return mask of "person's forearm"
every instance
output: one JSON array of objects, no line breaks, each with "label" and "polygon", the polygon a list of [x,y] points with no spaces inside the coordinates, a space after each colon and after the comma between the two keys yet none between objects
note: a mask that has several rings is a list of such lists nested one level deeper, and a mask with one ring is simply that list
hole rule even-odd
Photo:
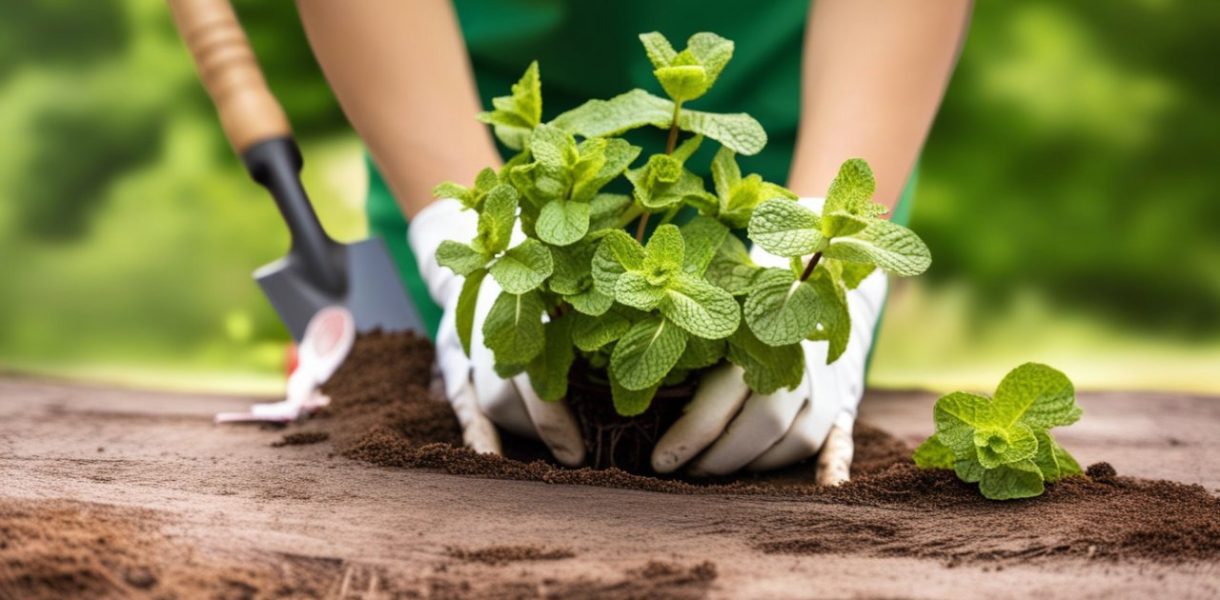
[{"label": "person's forearm", "polygon": [[298,9],[313,51],[352,126],[358,131],[408,219],[431,201],[430,188],[442,180],[470,183],[480,169],[501,163],[486,128],[473,118],[480,108],[477,92],[457,20],[448,0],[363,0],[357,3],[328,0],[297,0]]},{"label": "person's forearm", "polygon": [[939,105],[965,36],[972,5],[971,0],[815,0],[810,11],[803,56],[801,118],[789,183],[790,189],[803,196],[824,196],[842,161],[858,157],[869,161],[877,180],[876,201],[894,207],[915,163]]}]

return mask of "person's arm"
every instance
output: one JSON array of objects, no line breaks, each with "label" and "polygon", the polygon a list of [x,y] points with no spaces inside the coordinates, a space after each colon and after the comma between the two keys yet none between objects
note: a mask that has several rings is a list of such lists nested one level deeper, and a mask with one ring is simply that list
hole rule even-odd
[{"label": "person's arm", "polygon": [[449,0],[371,1],[297,0],[298,10],[313,51],[348,119],[364,141],[408,219],[431,202],[431,187],[445,179],[469,185],[480,169],[501,163],[487,128],[473,118],[480,109],[476,87],[456,17]]},{"label": "person's arm", "polygon": [[915,3],[907,0],[815,0],[811,7],[805,38],[802,71],[801,119],[788,187],[800,196],[823,197],[842,162],[850,158],[863,158],[872,166],[877,182],[876,200],[892,208],[900,196],[927,135],[963,43],[972,6],[972,0],[941,0]]}]

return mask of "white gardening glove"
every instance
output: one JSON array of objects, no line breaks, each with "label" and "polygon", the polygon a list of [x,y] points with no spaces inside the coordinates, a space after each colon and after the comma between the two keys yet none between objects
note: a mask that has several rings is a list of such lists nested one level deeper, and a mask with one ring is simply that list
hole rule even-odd
[{"label": "white gardening glove", "polygon": [[[804,378],[794,390],[781,389],[771,394],[754,394],[745,384],[740,366],[727,364],[706,374],[683,415],[659,440],[652,455],[652,466],[659,473],[670,473],[687,464],[692,475],[723,475],[745,468],[752,470],[769,470],[795,463],[821,452],[816,479],[819,484],[834,485],[847,480],[853,453],[852,430],[864,386],[865,365],[871,348],[874,329],[886,297],[887,279],[879,270],[866,277],[858,287],[846,293],[852,331],[845,352],[834,364],[826,365],[828,342],[802,341],[806,365]],[[761,266],[788,267],[788,259],[772,256],[755,246],[750,255]],[[803,205],[820,214],[824,200],[818,197],[798,200]]]},{"label": "white gardening glove", "polygon": [[[477,302],[471,344],[471,357],[466,356],[456,330],[455,309],[464,278],[439,265],[436,260],[437,249],[446,238],[467,244],[477,235],[477,214],[465,209],[456,199],[441,199],[432,203],[411,220],[408,231],[408,241],[416,257],[419,270],[433,300],[444,309],[436,340],[436,354],[446,393],[462,427],[464,443],[477,452],[500,454],[501,446],[495,424],[515,434],[541,440],[548,446],[557,461],[567,466],[576,466],[584,461],[585,451],[579,428],[564,402],[545,402],[537,396],[525,373],[507,380],[500,378],[493,369],[493,356],[483,343],[482,324],[501,289],[491,276],[483,280]],[[522,234],[516,230],[513,243],[519,242]]]}]

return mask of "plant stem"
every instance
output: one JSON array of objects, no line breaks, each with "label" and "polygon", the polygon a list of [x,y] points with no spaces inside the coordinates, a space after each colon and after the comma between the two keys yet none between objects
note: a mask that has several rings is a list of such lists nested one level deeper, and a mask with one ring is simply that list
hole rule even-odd
[{"label": "plant stem", "polygon": [[[666,148],[666,155],[672,154],[676,147],[679,132],[678,121],[681,106],[681,102],[675,102],[673,114],[671,120],[671,125],[668,136]],[[650,216],[651,212],[644,212],[639,221],[635,235],[637,241],[642,243],[648,220]]]},{"label": "plant stem", "polygon": [[676,146],[679,128],[678,127],[678,120],[681,104],[680,102],[675,102],[673,114],[671,120],[671,126],[669,132],[666,149],[666,154],[672,154]]},{"label": "plant stem", "polygon": [[815,253],[806,266],[800,278],[802,282],[806,280],[810,277],[819,261],[822,256],[822,252]]},{"label": "plant stem", "polygon": [[649,217],[651,213],[649,212],[644,212],[639,219],[635,234],[635,238],[637,242],[643,243],[643,239]]}]

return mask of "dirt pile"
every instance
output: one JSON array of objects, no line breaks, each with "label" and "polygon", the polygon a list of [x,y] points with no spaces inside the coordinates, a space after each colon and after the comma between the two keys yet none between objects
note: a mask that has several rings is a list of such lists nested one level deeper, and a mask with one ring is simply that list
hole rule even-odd
[{"label": "dirt pile", "polygon": [[20,599],[209,597],[222,598],[325,598],[331,582],[338,573],[339,561],[281,555],[234,556],[180,543],[162,533],[162,514],[155,511],[113,507],[72,501],[34,501],[0,500],[0,598]]},{"label": "dirt pile", "polygon": [[840,509],[778,512],[762,522],[729,523],[763,552],[795,554],[833,553],[935,558],[950,561],[988,561],[1068,556],[1096,559],[1172,562],[1220,559],[1220,501],[1199,486],[1119,477],[1108,464],[1091,465],[1088,478],[1072,478],[1049,486],[1044,497],[1021,501],[993,502],[980,497],[975,487],[959,481],[949,472],[917,470],[909,461],[910,447],[866,423],[857,424],[853,481],[839,488],[821,488],[812,484],[812,464],[804,464],[776,473],[712,480],[669,479],[637,475],[616,469],[567,469],[546,461],[543,447],[529,440],[506,439],[504,457],[479,455],[462,448],[458,422],[433,385],[431,344],[411,335],[373,334],[360,338],[348,360],[323,390],[333,399],[325,418],[312,424],[330,433],[335,449],[344,456],[391,467],[434,469],[457,475],[634,489],[683,494],[803,496],[815,504]]},{"label": "dirt pile", "polygon": [[[625,488],[672,493],[807,495],[819,492],[812,482],[812,464],[801,464],[779,472],[730,478],[695,480],[641,476],[618,469],[568,469],[548,461],[545,448],[536,442],[507,435],[504,440],[505,457],[480,455],[461,447],[461,431],[454,415],[433,384],[431,367],[434,355],[429,341],[407,334],[374,333],[360,337],[347,360],[322,390],[332,399],[319,426],[331,433],[336,450],[346,457],[392,467],[436,469],[451,474],[563,484]],[[898,440],[866,424],[858,424],[855,431],[856,453],[852,472],[862,475],[877,472],[905,460],[910,451]]]}]

